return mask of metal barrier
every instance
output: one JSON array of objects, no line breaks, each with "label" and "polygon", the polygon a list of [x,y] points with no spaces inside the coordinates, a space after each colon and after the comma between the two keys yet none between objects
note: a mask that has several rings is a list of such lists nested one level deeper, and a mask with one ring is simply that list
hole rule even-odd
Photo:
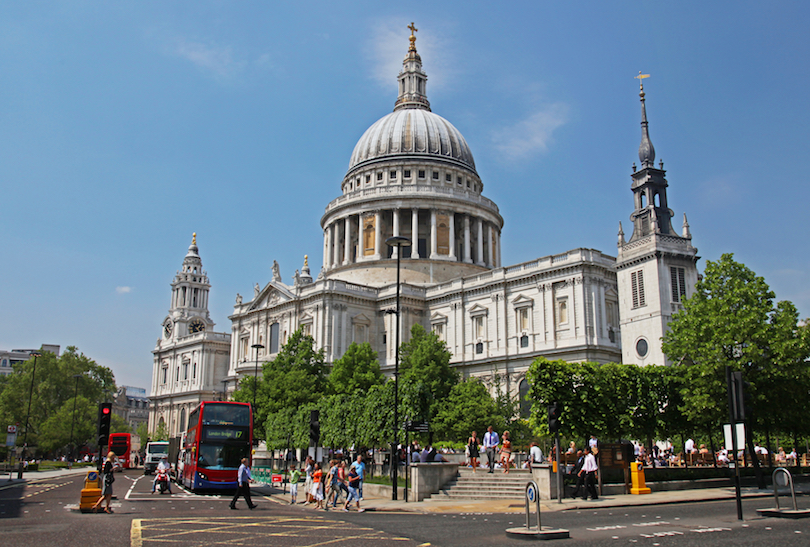
[{"label": "metal barrier", "polygon": [[772,475],[772,480],[775,503],[777,511],[781,510],[779,505],[778,490],[777,474],[780,473],[785,476],[784,483],[780,486],[785,486],[789,485],[791,493],[793,505],[793,511],[798,511],[793,480],[790,472],[784,468],[776,468]]}]

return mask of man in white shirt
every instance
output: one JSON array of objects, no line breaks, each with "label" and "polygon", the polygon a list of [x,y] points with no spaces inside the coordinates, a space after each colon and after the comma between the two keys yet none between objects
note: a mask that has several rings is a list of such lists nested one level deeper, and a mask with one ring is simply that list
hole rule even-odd
[{"label": "man in white shirt", "polygon": [[488,473],[493,473],[495,462],[497,448],[499,444],[499,438],[497,432],[493,432],[493,427],[489,426],[483,438],[483,444],[487,454],[489,470]]},{"label": "man in white shirt", "polygon": [[534,465],[541,464],[543,460],[543,455],[541,450],[535,441],[530,444],[530,455],[529,466],[531,469]]},{"label": "man in white shirt", "polygon": [[688,438],[690,439],[687,439],[684,446],[684,450],[686,454],[691,454],[695,452],[694,444],[694,440],[692,438]]},{"label": "man in white shirt", "polygon": [[598,496],[596,488],[596,473],[598,469],[598,465],[596,460],[596,456],[598,453],[598,447],[592,447],[591,452],[586,456],[582,467],[579,473],[580,475],[585,474],[585,491],[582,500],[587,500],[588,494],[590,493],[592,501],[598,499]]}]

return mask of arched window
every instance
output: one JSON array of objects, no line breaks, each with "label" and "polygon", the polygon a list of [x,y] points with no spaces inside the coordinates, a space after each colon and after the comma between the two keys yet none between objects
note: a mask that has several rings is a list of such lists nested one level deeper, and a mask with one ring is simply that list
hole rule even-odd
[{"label": "arched window", "polygon": [[183,407],[183,409],[181,409],[179,426],[180,430],[180,432],[184,432],[186,429],[186,411]]}]

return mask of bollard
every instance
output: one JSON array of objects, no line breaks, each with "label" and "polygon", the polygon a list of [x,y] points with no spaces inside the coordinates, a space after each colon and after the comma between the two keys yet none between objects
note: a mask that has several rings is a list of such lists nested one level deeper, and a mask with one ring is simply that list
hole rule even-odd
[{"label": "bollard", "polygon": [[632,480],[631,494],[638,495],[651,493],[651,489],[647,487],[642,463],[638,462],[633,462],[630,464],[631,468],[631,482]]},{"label": "bollard", "polygon": [[[525,491],[525,504],[526,522],[525,527],[520,527],[510,528],[506,530],[507,537],[519,539],[533,539],[537,540],[566,539],[570,537],[568,530],[551,528],[541,526],[539,491],[537,483],[532,480],[527,483]],[[532,527],[530,522],[531,510],[531,504],[536,504],[536,510],[537,523],[536,527]]]},{"label": "bollard", "polygon": [[84,487],[81,491],[81,494],[79,507],[81,512],[90,512],[93,506],[101,496],[101,491],[99,483],[99,476],[97,471],[95,469],[88,471]]}]

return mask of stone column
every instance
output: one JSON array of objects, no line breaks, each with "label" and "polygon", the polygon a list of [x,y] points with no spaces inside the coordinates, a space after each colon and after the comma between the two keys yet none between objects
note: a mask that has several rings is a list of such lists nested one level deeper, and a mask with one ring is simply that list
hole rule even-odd
[{"label": "stone column", "polygon": [[481,266],[485,266],[484,260],[483,245],[483,221],[479,218],[477,221],[477,231],[478,239],[477,243],[476,264]]},{"label": "stone column", "polygon": [[502,267],[501,250],[502,245],[501,244],[501,235],[500,231],[497,231],[496,235],[497,243],[497,267]]},{"label": "stone column", "polygon": [[487,262],[490,268],[495,268],[494,259],[493,248],[492,244],[493,238],[493,228],[491,224],[487,222],[487,244],[488,248],[487,253]]},{"label": "stone column", "polygon": [[[400,235],[400,211],[398,208],[393,210],[393,236],[396,237]],[[393,247],[392,252],[392,258],[397,258],[398,256],[399,247]]]},{"label": "stone column", "polygon": [[471,254],[471,245],[470,222],[470,216],[466,213],[464,216],[464,252],[463,261],[466,263],[472,263]]},{"label": "stone column", "polygon": [[418,248],[418,209],[412,209],[412,227],[411,258],[416,259],[420,258]]},{"label": "stone column", "polygon": [[336,267],[340,264],[339,255],[339,222],[335,221],[332,226],[333,233],[332,238],[332,248],[330,253],[330,257],[332,265]]},{"label": "stone column", "polygon": [[381,228],[381,213],[379,210],[375,212],[375,251],[374,258],[379,259],[381,258],[382,245]]},{"label": "stone column", "polygon": [[437,213],[435,209],[431,209],[431,227],[430,236],[431,246],[429,256],[432,259],[438,257],[437,248]]},{"label": "stone column", "polygon": [[361,212],[358,216],[359,221],[358,234],[358,241],[356,261],[361,261],[364,256],[364,226],[363,215]]},{"label": "stone column", "polygon": [[324,252],[324,266],[327,270],[331,268],[331,261],[330,259],[332,247],[332,231],[331,226],[326,226],[326,237],[325,235],[326,242]]},{"label": "stone column", "polygon": [[449,257],[452,261],[456,259],[455,250],[455,235],[454,212],[450,211],[449,214]]},{"label": "stone column", "polygon": [[352,222],[351,216],[347,216],[344,220],[344,257],[343,264],[346,265],[350,264],[351,260],[351,220]]}]

